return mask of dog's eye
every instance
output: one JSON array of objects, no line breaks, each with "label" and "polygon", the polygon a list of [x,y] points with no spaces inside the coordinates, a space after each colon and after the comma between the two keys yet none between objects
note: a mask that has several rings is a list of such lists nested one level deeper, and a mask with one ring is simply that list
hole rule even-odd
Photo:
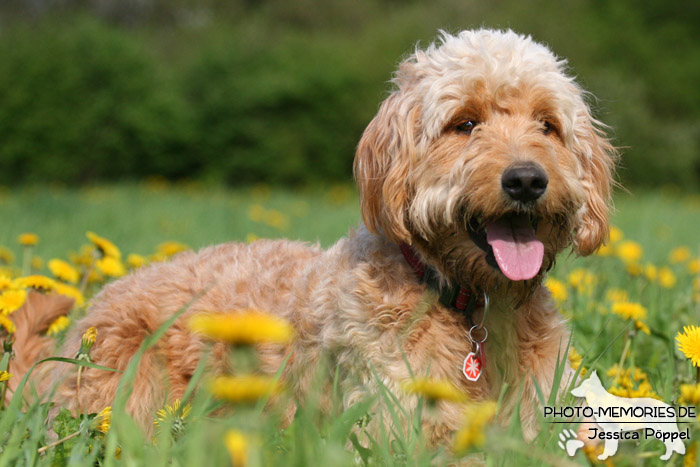
[{"label": "dog's eye", "polygon": [[472,120],[468,120],[456,126],[456,130],[460,132],[468,135],[471,134],[474,129],[477,125],[478,124],[476,121]]},{"label": "dog's eye", "polygon": [[548,135],[554,131],[554,128],[552,124],[548,121],[544,121],[543,124],[543,133],[546,135]]}]

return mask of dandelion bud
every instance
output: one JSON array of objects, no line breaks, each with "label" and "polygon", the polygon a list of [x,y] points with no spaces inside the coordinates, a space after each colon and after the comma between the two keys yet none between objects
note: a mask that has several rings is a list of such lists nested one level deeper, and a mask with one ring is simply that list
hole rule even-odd
[{"label": "dandelion bud", "polygon": [[101,411],[91,420],[90,425],[90,429],[101,433],[106,434],[109,430],[111,426],[112,416],[112,409],[110,405]]},{"label": "dandelion bud", "polygon": [[96,341],[98,330],[94,327],[89,327],[85,332],[82,337],[81,342],[81,346],[76,356],[76,359],[81,360],[91,361],[89,353],[90,353],[90,350]]}]

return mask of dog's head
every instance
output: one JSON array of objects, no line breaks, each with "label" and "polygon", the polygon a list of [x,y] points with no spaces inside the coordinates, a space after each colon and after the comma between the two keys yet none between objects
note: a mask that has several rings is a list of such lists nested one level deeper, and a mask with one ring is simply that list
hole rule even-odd
[{"label": "dog's head", "polygon": [[441,41],[411,55],[400,66],[393,80],[396,88],[383,103],[359,143],[355,161],[355,174],[361,198],[363,219],[370,230],[384,235],[397,243],[409,243],[442,274],[461,283],[487,289],[505,281],[526,291],[540,280],[544,272],[552,266],[557,253],[572,243],[579,254],[589,255],[603,243],[608,233],[608,209],[615,152],[585,103],[583,90],[564,72],[565,64],[544,46],[511,31],[465,31],[456,36],[443,33]]}]

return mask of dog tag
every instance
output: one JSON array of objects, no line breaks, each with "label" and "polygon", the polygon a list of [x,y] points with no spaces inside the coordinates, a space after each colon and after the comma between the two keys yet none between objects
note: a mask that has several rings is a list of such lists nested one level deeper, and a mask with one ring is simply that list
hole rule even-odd
[{"label": "dog tag", "polygon": [[463,364],[463,372],[466,378],[470,381],[474,382],[478,380],[481,374],[482,370],[482,362],[480,356],[474,352],[470,352],[466,357]]}]

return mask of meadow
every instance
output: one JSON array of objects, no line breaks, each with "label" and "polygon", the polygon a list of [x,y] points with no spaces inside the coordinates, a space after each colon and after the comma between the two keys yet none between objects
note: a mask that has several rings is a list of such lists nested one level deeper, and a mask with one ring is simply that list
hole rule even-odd
[{"label": "meadow", "polygon": [[[431,392],[427,385],[405,389],[418,393],[421,402],[415,412],[404,414],[413,422],[405,433],[385,426],[379,438],[369,438],[362,427],[373,415],[371,399],[344,412],[339,409],[340,394],[334,391],[335,410],[331,416],[322,415],[311,396],[290,426],[280,431],[276,410],[262,410],[270,391],[216,397],[216,389],[194,391],[194,384],[180,405],[163,406],[153,437],[144,435],[123,411],[134,366],[125,371],[123,389],[108,412],[74,417],[64,411],[48,426],[48,405],[15,399],[0,406],[0,465],[267,465],[444,465],[459,459],[478,459],[485,452],[487,465],[587,465],[595,462],[595,449],[582,450],[570,459],[558,445],[560,431],[569,425],[542,420],[540,435],[530,444],[522,439],[516,419],[506,428],[489,423],[498,405],[477,404],[452,446],[426,447],[419,424],[420,416],[449,394]],[[238,189],[212,188],[194,182],[173,184],[156,178],[138,184],[100,185],[76,189],[59,186],[31,186],[0,191],[0,217],[5,225],[0,234],[0,290],[34,289],[82,296],[86,302],[106,282],[148,261],[165,261],[180,250],[231,241],[251,241],[263,237],[285,237],[329,246],[360,222],[356,191],[350,184],[292,190],[261,185]],[[680,351],[676,337],[688,326],[700,324],[699,236],[700,197],[669,188],[650,191],[642,189],[617,193],[611,243],[595,255],[584,259],[563,253],[546,283],[574,331],[568,359],[581,374],[596,370],[607,390],[620,396],[655,397],[669,403],[694,406],[700,402],[699,374],[688,357],[695,355],[700,364],[700,331],[680,338],[692,350]],[[615,465],[666,465],[658,460],[664,446],[656,440],[621,443],[618,453],[611,459]],[[681,421],[692,430],[687,455],[671,457],[671,465],[696,465],[698,419]],[[121,251],[118,267],[105,261],[104,240]],[[390,391],[377,395],[398,418],[406,409],[395,405]],[[79,273],[74,282],[51,259],[62,259]],[[71,322],[64,321],[49,330],[60,341]],[[231,415],[214,417],[212,411],[223,406],[235,407]],[[0,317],[11,318],[10,306],[0,301]],[[0,360],[0,370],[5,370],[11,355],[6,348]],[[84,304],[73,309],[72,320],[89,311]],[[573,398],[556,401],[545,393],[542,400],[567,405]],[[42,286],[36,276],[52,278],[51,286]],[[207,380],[200,370],[192,381]],[[9,334],[0,327],[0,341]],[[162,328],[145,345],[152,345]]]}]

